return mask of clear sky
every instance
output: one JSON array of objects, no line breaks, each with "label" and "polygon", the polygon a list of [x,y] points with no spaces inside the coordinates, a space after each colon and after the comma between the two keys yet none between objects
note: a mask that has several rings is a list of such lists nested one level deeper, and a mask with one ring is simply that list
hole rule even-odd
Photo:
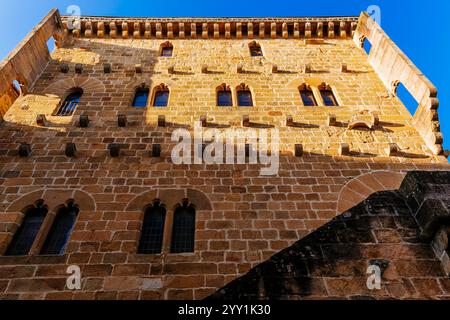
[{"label": "clear sky", "polygon": [[[381,25],[387,33],[437,87],[439,91],[441,124],[445,139],[445,148],[450,150],[450,54],[450,39],[448,35],[450,28],[448,21],[450,9],[450,1],[446,0],[423,1],[419,0],[400,1],[392,0],[343,0],[297,1],[238,0],[219,1],[205,0],[187,0],[182,1],[172,0],[161,1],[109,0],[71,0],[67,1],[53,0],[0,0],[0,59],[4,58],[29,31],[43,18],[50,9],[56,7],[64,14],[70,5],[80,6],[82,15],[142,16],[163,17],[171,16],[176,17],[188,16],[193,17],[246,17],[311,16],[357,15],[372,5],[378,5],[381,9]],[[416,105],[405,97],[407,108],[414,112]]]}]

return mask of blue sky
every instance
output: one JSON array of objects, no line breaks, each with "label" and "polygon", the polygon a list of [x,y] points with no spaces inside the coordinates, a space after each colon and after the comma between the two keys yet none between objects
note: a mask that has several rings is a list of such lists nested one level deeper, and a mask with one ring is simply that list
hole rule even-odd
[{"label": "blue sky", "polygon": [[[418,0],[400,1],[353,0],[289,1],[245,0],[211,1],[212,0],[158,1],[110,0],[106,1],[80,0],[60,1],[56,0],[0,0],[1,7],[9,10],[0,10],[0,59],[4,58],[16,45],[47,13],[50,9],[56,7],[64,14],[70,5],[79,5],[82,15],[143,16],[164,17],[168,16],[215,17],[237,17],[298,16],[357,15],[372,5],[378,5],[381,9],[381,25],[387,33],[437,87],[439,91],[441,124],[445,139],[445,148],[450,150],[450,90],[449,86],[450,62],[448,54],[450,50],[450,41],[448,34],[450,27],[447,22],[450,9],[450,1],[444,0],[422,1]],[[405,96],[407,108],[414,111],[417,105]]]}]

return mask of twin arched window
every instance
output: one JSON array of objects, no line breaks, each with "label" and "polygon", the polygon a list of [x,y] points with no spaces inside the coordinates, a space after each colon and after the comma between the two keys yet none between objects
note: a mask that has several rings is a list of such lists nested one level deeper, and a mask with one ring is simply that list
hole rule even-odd
[{"label": "twin arched window", "polygon": [[[217,105],[219,106],[228,107],[233,106],[233,101],[232,92],[230,86],[225,84],[221,84],[216,90],[217,94]],[[238,106],[243,107],[248,107],[253,106],[253,100],[252,93],[249,87],[244,84],[240,84],[236,89]]]},{"label": "twin arched window", "polygon": [[[37,235],[40,231],[48,212],[48,208],[45,206],[43,201],[38,201],[35,205],[25,210],[24,217],[22,223],[16,232],[5,254],[8,256],[23,256],[28,255],[36,240]],[[59,255],[64,253],[67,244],[79,211],[72,201],[58,210],[52,225],[40,250],[40,255]]]},{"label": "twin arched window", "polygon": [[[164,242],[168,240],[164,233],[167,213],[165,207],[161,204],[159,200],[155,200],[154,205],[148,206],[145,210],[143,224],[138,249],[138,253],[143,254],[160,254],[163,250]],[[170,243],[170,253],[187,253],[194,252],[195,248],[195,231],[196,215],[194,206],[190,205],[186,199],[183,203],[176,208],[173,214],[172,229]]]},{"label": "twin arched window", "polygon": [[83,94],[83,90],[80,88],[75,88],[70,91],[72,91],[65,99],[58,109],[56,116],[72,116],[76,109],[78,105]]},{"label": "twin arched window", "polygon": [[[304,84],[299,87],[300,96],[304,106],[318,106],[317,100],[311,86]],[[331,87],[323,83],[318,87],[320,94],[320,96],[325,106],[338,106],[337,100]]]}]

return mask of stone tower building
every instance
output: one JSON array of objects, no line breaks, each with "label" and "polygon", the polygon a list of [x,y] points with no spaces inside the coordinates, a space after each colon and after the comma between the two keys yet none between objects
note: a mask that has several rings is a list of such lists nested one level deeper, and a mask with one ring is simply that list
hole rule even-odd
[{"label": "stone tower building", "polygon": [[[157,19],[150,18],[62,17],[53,9],[0,66],[0,297],[6,299],[130,299],[315,298],[448,298],[450,294],[448,246],[450,189],[449,165],[442,148],[436,89],[365,12],[359,17],[232,19],[195,18]],[[172,139],[172,132],[181,129],[193,130],[197,122],[202,130],[214,129],[218,132],[243,128],[257,133],[278,131],[278,148],[269,151],[280,155],[277,173],[261,175],[262,162],[234,164],[175,164],[170,154],[179,141]],[[402,83],[417,101],[418,109],[412,117],[395,93]],[[371,290],[366,286],[367,268],[375,265],[383,272],[380,289]],[[250,156],[262,145],[247,142],[245,156]],[[212,141],[211,137],[191,146],[198,151]],[[50,54],[46,44],[52,36],[56,41],[56,49]],[[70,277],[80,269],[81,287]],[[369,56],[363,48],[364,41],[372,44]]]}]

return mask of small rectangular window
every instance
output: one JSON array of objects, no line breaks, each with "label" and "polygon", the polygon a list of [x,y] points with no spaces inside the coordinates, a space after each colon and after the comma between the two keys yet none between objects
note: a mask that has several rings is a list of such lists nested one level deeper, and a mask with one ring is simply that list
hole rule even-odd
[{"label": "small rectangular window", "polygon": [[317,106],[317,104],[316,100],[312,91],[308,90],[301,90],[300,92],[301,96],[304,106]]},{"label": "small rectangular window", "polygon": [[230,91],[219,91],[217,94],[217,100],[218,106],[232,106],[232,95]]},{"label": "small rectangular window", "polygon": [[168,91],[157,91],[155,94],[154,102],[153,106],[156,107],[165,107],[168,105],[169,93]]},{"label": "small rectangular window", "polygon": [[333,90],[321,90],[321,95],[324,102],[325,106],[338,106],[337,101],[332,91]]},{"label": "small rectangular window", "polygon": [[238,91],[238,100],[239,106],[247,107],[248,106],[253,106],[253,104],[252,95],[250,91],[246,90],[241,90],[243,91]]}]

